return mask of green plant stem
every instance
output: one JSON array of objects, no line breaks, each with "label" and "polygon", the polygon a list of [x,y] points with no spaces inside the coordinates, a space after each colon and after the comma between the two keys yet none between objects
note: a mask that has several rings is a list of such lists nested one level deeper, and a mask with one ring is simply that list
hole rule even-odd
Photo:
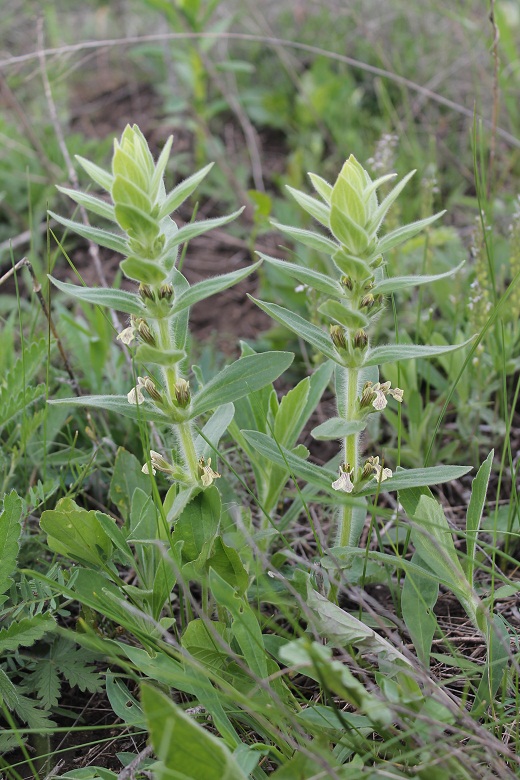
[{"label": "green plant stem", "polygon": [[[175,423],[176,437],[182,452],[183,459],[194,482],[198,483],[199,479],[198,460],[195,448],[193,430],[190,422]],[[165,351],[174,350],[176,346],[169,326],[169,322],[166,318],[158,319],[157,326],[158,347]],[[165,387],[170,404],[176,404],[175,386],[178,379],[178,373],[175,364],[168,366],[164,367],[163,371],[165,382]]]},{"label": "green plant stem", "polygon": [[[350,421],[356,419],[357,415],[358,398],[357,389],[359,370],[358,368],[347,368],[347,382],[345,404],[345,420]],[[358,453],[359,433],[354,433],[345,437],[344,446],[344,462],[352,472],[352,477],[353,481],[358,477]],[[337,539],[337,545],[342,547],[349,545],[352,525],[352,506],[344,506],[340,515]]]}]

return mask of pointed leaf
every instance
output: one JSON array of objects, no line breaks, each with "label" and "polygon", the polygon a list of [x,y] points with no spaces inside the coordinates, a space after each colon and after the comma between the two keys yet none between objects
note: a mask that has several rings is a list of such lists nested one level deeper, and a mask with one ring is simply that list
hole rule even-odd
[{"label": "pointed leaf", "polygon": [[438,626],[436,617],[433,611],[438,598],[439,584],[432,575],[431,569],[425,563],[416,551],[412,557],[411,562],[415,567],[427,569],[427,576],[422,576],[414,570],[407,571],[401,595],[401,608],[404,620],[420,661],[429,669],[430,655],[433,637]]},{"label": "pointed leaf", "polygon": [[111,174],[92,162],[78,155],[75,156],[77,160],[90,177],[94,181],[104,189],[110,193],[112,187],[114,178]]},{"label": "pointed leaf", "polygon": [[160,208],[159,219],[169,215],[179,207],[193,192],[210,171],[214,163],[211,163],[176,186],[166,197]]},{"label": "pointed leaf", "polygon": [[330,227],[330,207],[301,191],[295,189],[287,185],[287,189],[302,208],[324,226],[328,228]]},{"label": "pointed leaf", "polygon": [[315,189],[327,204],[330,204],[333,188],[331,184],[321,177],[313,173],[308,173],[309,177]]},{"label": "pointed leaf", "polygon": [[294,359],[294,354],[286,352],[267,352],[244,357],[227,366],[215,377],[206,384],[198,394],[194,397],[190,411],[192,418],[227,403],[232,402],[266,386],[276,379],[287,369]]},{"label": "pointed leaf", "polygon": [[310,483],[330,492],[332,490],[331,483],[337,479],[337,474],[329,470],[325,467],[321,467],[311,463],[296,455],[289,450],[279,445],[269,436],[256,431],[242,431],[245,438],[255,449],[258,453],[285,469],[289,469],[295,476],[300,477]]},{"label": "pointed leaf", "polygon": [[457,273],[465,263],[464,261],[447,272],[435,275],[423,275],[395,277],[391,277],[377,282],[371,291],[374,294],[388,294],[403,289],[416,286],[433,283],[441,279],[449,277]]},{"label": "pointed leaf", "polygon": [[235,219],[243,212],[244,206],[231,214],[223,217],[210,219],[189,223],[180,229],[168,240],[166,252],[171,249],[211,230],[226,224]]},{"label": "pointed leaf", "polygon": [[104,306],[108,306],[118,311],[139,316],[144,315],[145,309],[138,295],[123,290],[119,290],[112,288],[92,288],[85,286],[80,286],[60,281],[48,275],[51,282],[60,290],[79,299],[90,303]]},{"label": "pointed leaf", "polygon": [[329,300],[323,303],[318,307],[318,311],[342,326],[351,330],[356,330],[366,328],[370,321],[359,311],[350,309],[348,302],[344,303],[336,300]]},{"label": "pointed leaf", "polygon": [[379,491],[388,492],[395,490],[400,490],[417,487],[431,486],[448,482],[458,479],[473,470],[471,466],[440,465],[440,466],[412,469],[400,469],[396,471],[392,477],[380,483],[374,479],[363,489],[356,493],[356,495],[364,496],[374,494]]},{"label": "pointed leaf", "polygon": [[494,454],[494,450],[492,449],[485,460],[480,467],[476,476],[473,481],[471,495],[467,511],[466,522],[466,552],[465,569],[469,582],[473,584],[473,578],[475,563],[475,551],[483,512],[485,504],[488,485],[491,472]]},{"label": "pointed leaf", "polygon": [[472,338],[460,344],[444,346],[398,344],[371,348],[364,363],[364,366],[380,365],[388,362],[418,358],[426,358],[455,351],[469,344],[473,340]]},{"label": "pointed leaf", "polygon": [[265,261],[302,283],[336,298],[344,297],[344,291],[340,284],[326,275],[307,267],[282,260],[258,252],[257,254]]},{"label": "pointed leaf", "polygon": [[270,304],[248,296],[265,312],[316,348],[321,353],[335,362],[341,364],[339,355],[336,352],[329,336],[320,328],[310,323],[299,315],[276,304]]},{"label": "pointed leaf", "polygon": [[311,431],[311,435],[317,440],[323,441],[340,439],[353,434],[362,432],[366,426],[366,421],[356,420],[348,421],[339,417],[333,417],[315,428]]},{"label": "pointed leaf", "polygon": [[49,210],[49,215],[59,223],[65,227],[75,232],[79,235],[88,240],[126,256],[128,252],[128,248],[126,240],[122,237],[116,234],[103,230],[84,225],[60,216]]},{"label": "pointed leaf", "polygon": [[260,266],[261,260],[245,268],[199,282],[193,285],[185,292],[180,294],[174,301],[171,311],[172,314],[176,314],[186,308],[190,307],[196,303],[209,297],[236,284],[246,278]]},{"label": "pointed leaf", "polygon": [[84,396],[48,400],[50,404],[100,408],[105,409],[109,411],[118,413],[135,420],[148,420],[154,422],[171,422],[167,416],[149,401],[139,404],[129,404],[127,396],[105,395],[98,395],[94,396]]},{"label": "pointed leaf", "polygon": [[373,233],[377,232],[391,206],[416,171],[414,169],[404,177],[391,191],[384,199],[373,214],[367,227],[368,233]]},{"label": "pointed leaf", "polygon": [[308,230],[296,228],[273,221],[270,223],[276,228],[289,236],[295,240],[318,251],[330,254],[334,253],[339,248],[337,243],[326,237]]},{"label": "pointed leaf", "polygon": [[432,216],[409,224],[399,228],[387,234],[378,242],[377,249],[377,254],[383,254],[408,240],[429,225],[441,217],[446,212],[444,210]]},{"label": "pointed leaf", "polygon": [[115,213],[113,205],[105,201],[86,193],[78,191],[73,189],[57,186],[57,189],[88,210],[110,221],[115,221]]}]

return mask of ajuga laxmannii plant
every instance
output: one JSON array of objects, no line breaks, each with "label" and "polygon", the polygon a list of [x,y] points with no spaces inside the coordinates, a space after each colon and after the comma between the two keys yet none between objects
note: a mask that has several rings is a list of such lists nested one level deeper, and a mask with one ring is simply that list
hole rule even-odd
[{"label": "ajuga laxmannii plant", "polygon": [[[158,470],[166,473],[174,480],[178,494],[169,518],[172,522],[186,503],[195,493],[208,487],[219,477],[215,459],[216,446],[233,417],[233,401],[270,383],[284,371],[293,359],[292,354],[279,352],[249,355],[228,366],[196,393],[189,384],[188,315],[192,305],[244,279],[258,264],[191,285],[176,266],[180,247],[193,238],[236,218],[241,210],[228,216],[191,222],[180,229],[170,215],[188,198],[210,170],[211,164],[182,182],[170,192],[166,192],[163,179],[173,140],[168,140],[156,164],[140,129],[135,126],[126,128],[119,142],[115,140],[111,173],[82,158],[77,159],[93,181],[109,194],[111,202],[75,190],[59,188],[77,203],[115,225],[118,232],[87,226],[53,214],[54,219],[84,237],[123,256],[120,266],[125,276],[139,284],[137,292],[76,286],[51,279],[59,289],[85,301],[108,306],[130,315],[130,324],[118,336],[125,344],[137,341],[136,362],[146,367],[126,396],[84,396],[78,399],[66,399],[64,403],[105,408],[134,418],[170,424],[175,437],[174,453],[167,456],[152,450],[144,467],[145,471]],[[214,412],[201,437],[195,429],[196,419],[210,411]]]},{"label": "ajuga laxmannii plant", "polygon": [[[341,466],[329,489],[337,493],[364,495],[377,490],[380,483],[389,479],[388,488],[393,489],[432,484],[454,478],[468,470],[449,467],[403,471],[394,476],[377,452],[361,461],[359,439],[369,415],[384,410],[390,396],[400,404],[403,400],[403,390],[380,381],[378,365],[411,358],[427,357],[458,349],[462,344],[444,347],[403,344],[372,346],[370,339],[371,326],[385,305],[385,296],[411,286],[431,283],[456,272],[458,267],[437,276],[387,276],[384,255],[442,216],[438,214],[393,230],[382,237],[378,235],[388,211],[413,174],[409,172],[380,203],[376,191],[395,175],[389,174],[374,180],[352,155],[345,163],[333,186],[317,175],[309,174],[320,200],[299,191],[288,188],[295,200],[327,230],[327,235],[275,223],[275,226],[295,240],[331,256],[334,271],[330,276],[297,263],[283,261],[260,253],[261,258],[316,291],[322,300],[317,310],[328,323],[328,332],[286,308],[271,303],[256,301],[265,312],[297,334],[335,364],[335,382],[338,414],[313,431],[317,439],[343,439]],[[357,545],[365,515],[352,501],[345,501],[339,513],[336,542],[338,546]],[[252,434],[258,445],[264,444],[265,455],[279,459],[281,454]],[[293,456],[290,463],[297,474],[299,463]]]}]

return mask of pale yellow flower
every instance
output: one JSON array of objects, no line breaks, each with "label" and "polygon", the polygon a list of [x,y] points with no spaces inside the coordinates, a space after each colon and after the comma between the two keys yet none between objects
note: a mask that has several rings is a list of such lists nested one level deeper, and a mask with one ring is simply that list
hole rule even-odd
[{"label": "pale yellow flower", "polygon": [[142,377],[138,377],[137,381],[137,385],[127,394],[127,399],[129,404],[134,405],[144,403],[145,399],[142,393],[142,390],[145,386],[145,381]]},{"label": "pale yellow flower", "polygon": [[205,460],[202,456],[199,461],[199,466],[201,482],[204,487],[208,487],[212,484],[214,480],[222,476],[211,468],[211,459],[209,457],[206,465]]},{"label": "pale yellow flower", "polygon": [[334,481],[331,485],[334,490],[349,493],[353,492],[354,485],[351,479],[352,470],[348,470],[348,465],[345,471],[342,466],[340,469],[340,475],[338,479]]}]

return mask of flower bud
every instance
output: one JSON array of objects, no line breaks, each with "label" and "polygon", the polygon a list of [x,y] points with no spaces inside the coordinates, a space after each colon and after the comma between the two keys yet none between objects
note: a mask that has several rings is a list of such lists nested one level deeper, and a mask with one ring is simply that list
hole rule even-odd
[{"label": "flower bud", "polygon": [[373,294],[369,293],[362,297],[360,304],[360,308],[365,308],[369,310],[374,306],[375,300]]},{"label": "flower bud", "polygon": [[345,275],[341,277],[340,282],[344,287],[350,291],[354,290],[353,289],[353,284],[352,280],[349,276]]},{"label": "flower bud", "polygon": [[175,384],[174,389],[175,397],[179,406],[182,408],[185,408],[190,404],[191,396],[189,384],[186,380],[181,378]]},{"label": "flower bud", "polygon": [[147,376],[143,379],[144,387],[150,396],[152,400],[158,403],[162,403],[163,401],[161,394],[158,391],[155,384],[151,378]]},{"label": "flower bud", "polygon": [[355,349],[366,350],[368,343],[368,337],[365,331],[359,329],[355,334],[353,340],[353,345]]},{"label": "flower bud", "polygon": [[330,333],[331,339],[335,347],[339,350],[343,350],[347,349],[347,344],[344,331],[342,327],[338,325],[330,325]]},{"label": "flower bud", "polygon": [[143,341],[151,346],[156,346],[156,340],[147,323],[144,319],[140,319],[137,329],[140,336]]},{"label": "flower bud", "polygon": [[174,290],[171,284],[165,284],[160,287],[159,293],[159,298],[168,302],[172,300],[174,296]]},{"label": "flower bud", "polygon": [[148,285],[141,283],[139,286],[139,294],[145,303],[147,300],[154,301],[157,299],[155,293]]}]

